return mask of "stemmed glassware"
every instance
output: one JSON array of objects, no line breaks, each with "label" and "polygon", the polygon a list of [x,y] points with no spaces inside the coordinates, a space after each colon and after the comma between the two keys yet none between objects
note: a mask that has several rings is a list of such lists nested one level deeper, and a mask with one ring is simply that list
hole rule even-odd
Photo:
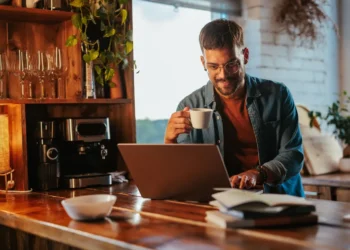
[{"label": "stemmed glassware", "polygon": [[16,50],[18,51],[14,51],[10,52],[9,65],[10,63],[10,70],[14,75],[19,77],[20,81],[20,90],[21,88],[20,97],[21,99],[25,98],[25,80],[29,80],[28,93],[28,98],[33,98],[32,89],[32,85],[30,77],[33,71],[32,57],[31,57],[30,53],[26,50]]},{"label": "stemmed glassware", "polygon": [[8,62],[7,57],[5,53],[0,53],[0,99],[2,99],[6,98],[6,85],[4,79],[7,72],[8,66]]},{"label": "stemmed glassware", "polygon": [[37,51],[35,58],[34,74],[39,80],[40,90],[40,94],[39,98],[42,99],[43,99],[49,96],[46,94],[45,87],[44,82],[45,84],[45,77],[46,77],[48,73],[49,65],[47,58],[44,53],[45,52],[39,51]]},{"label": "stemmed glassware", "polygon": [[51,85],[51,97],[54,98],[65,98],[65,84],[66,83],[62,82],[62,78],[66,75],[67,70],[67,66],[64,62],[62,52],[60,48],[56,47],[54,49],[47,52],[46,54],[49,66],[48,69],[48,74]]},{"label": "stemmed glassware", "polygon": [[[66,95],[65,83],[64,79],[67,72],[67,65],[63,57],[63,54],[60,48],[54,47],[55,48],[47,51],[39,50],[34,53],[30,53],[26,50],[20,50],[10,51],[6,57],[5,53],[0,53],[0,99],[6,97],[6,87],[4,79],[7,73],[8,72],[19,78],[19,82],[20,98],[34,98],[36,93],[40,99],[49,98],[66,98],[65,93]],[[38,85],[33,87],[32,81],[34,76],[38,79]]]}]

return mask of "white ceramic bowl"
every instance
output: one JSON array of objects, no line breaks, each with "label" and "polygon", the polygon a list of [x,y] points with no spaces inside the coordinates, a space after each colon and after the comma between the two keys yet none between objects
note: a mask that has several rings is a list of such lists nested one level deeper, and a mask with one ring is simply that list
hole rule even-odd
[{"label": "white ceramic bowl", "polygon": [[95,195],[88,195],[82,196],[66,199],[61,202],[65,210],[70,217],[75,220],[88,220],[101,219],[109,215],[115,202],[117,198],[116,196],[107,194],[97,194]]}]

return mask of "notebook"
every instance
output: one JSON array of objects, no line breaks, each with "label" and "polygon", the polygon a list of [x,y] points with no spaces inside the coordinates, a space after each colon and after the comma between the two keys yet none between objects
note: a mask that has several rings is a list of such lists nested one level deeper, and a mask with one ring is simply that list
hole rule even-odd
[{"label": "notebook", "polygon": [[256,227],[260,228],[267,227],[280,227],[300,225],[312,225],[318,223],[318,215],[311,213],[312,214],[294,215],[286,215],[274,217],[252,218],[245,219],[233,216],[223,213],[219,211],[207,211],[205,219],[209,223],[214,224],[222,228],[252,228]]},{"label": "notebook", "polygon": [[119,143],[118,148],[143,198],[184,200],[193,201],[210,201],[215,188],[226,188],[231,187],[228,175],[221,155],[218,146],[211,144],[147,144],[125,143]]}]

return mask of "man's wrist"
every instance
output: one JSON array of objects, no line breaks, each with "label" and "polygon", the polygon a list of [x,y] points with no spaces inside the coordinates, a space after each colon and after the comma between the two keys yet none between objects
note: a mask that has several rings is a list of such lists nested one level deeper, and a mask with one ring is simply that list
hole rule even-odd
[{"label": "man's wrist", "polygon": [[263,184],[267,181],[268,177],[268,175],[266,169],[262,166],[257,166],[256,169],[259,173],[257,183],[259,184]]},{"label": "man's wrist", "polygon": [[177,140],[176,139],[172,140],[169,140],[165,139],[164,142],[166,144],[172,144],[177,143]]}]

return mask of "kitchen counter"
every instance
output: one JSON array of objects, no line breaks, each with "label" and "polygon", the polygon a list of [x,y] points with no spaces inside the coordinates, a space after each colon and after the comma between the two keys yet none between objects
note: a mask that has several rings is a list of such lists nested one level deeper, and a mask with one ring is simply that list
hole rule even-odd
[{"label": "kitchen counter", "polygon": [[[269,249],[350,249],[350,224],[342,220],[343,215],[350,212],[350,203],[318,200],[314,200],[322,224],[298,227],[247,230],[249,229],[225,230],[206,223],[204,219],[206,211],[214,209],[210,205],[164,200],[152,200],[142,198],[134,184],[125,183],[106,187],[89,188],[74,190],[61,190],[46,192],[34,192],[26,194],[0,194],[0,240],[7,237],[6,244],[16,249],[24,249],[34,242],[46,242],[44,247],[38,249],[50,249],[57,248],[59,244],[61,249],[141,249],[146,248],[169,249],[184,249],[188,248],[201,249],[261,249],[265,247]],[[91,222],[80,222],[71,220],[65,212],[60,201],[66,198],[97,193],[107,193],[117,195],[117,199],[110,217],[104,220]]]}]

